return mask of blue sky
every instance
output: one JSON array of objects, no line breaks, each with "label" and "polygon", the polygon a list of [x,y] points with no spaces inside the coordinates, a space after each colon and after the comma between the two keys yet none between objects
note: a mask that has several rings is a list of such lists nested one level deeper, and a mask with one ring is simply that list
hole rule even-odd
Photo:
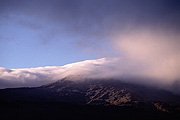
[{"label": "blue sky", "polygon": [[163,29],[170,29],[174,32],[179,32],[180,25],[179,22],[180,18],[179,11],[180,13],[179,0],[158,0],[154,1],[148,0],[31,0],[33,1],[26,0],[1,0],[0,3],[0,66],[10,68],[19,68],[43,66],[57,66],[88,59],[95,59],[105,57],[113,57],[121,54],[118,50],[118,53],[113,46],[111,38],[115,34],[120,34],[124,29],[133,27],[134,28],[148,26],[155,27],[159,27]]},{"label": "blue sky", "polygon": [[[35,30],[26,26],[19,24],[16,19],[20,19],[19,16],[13,16],[13,19],[9,19],[8,21],[3,21],[4,24],[0,26],[0,31],[2,39],[1,46],[1,66],[7,67],[9,68],[30,67],[40,66],[57,65],[61,65],[86,59],[93,59],[97,57],[94,55],[90,55],[91,53],[88,54],[82,51],[78,50],[74,42],[74,39],[78,39],[77,36],[67,35],[68,33],[61,32],[51,38],[51,40],[47,40],[42,37],[47,37],[45,36],[41,36],[41,34],[46,34],[51,31],[47,28],[52,26],[46,26],[43,33],[41,33],[41,30]],[[32,18],[28,16],[26,16],[22,19],[27,20],[25,19],[29,20]]]},{"label": "blue sky", "polygon": [[[2,23],[0,28],[1,38],[1,42],[0,46],[1,52],[1,58],[0,66],[11,68],[17,68],[32,67],[45,66],[62,65],[74,62],[76,62],[88,59],[95,59],[99,57],[104,57],[98,54],[98,51],[96,51],[96,47],[100,47],[92,42],[90,46],[88,43],[82,43],[82,46],[79,40],[84,38],[83,36],[66,31],[63,25],[62,26],[58,23],[48,24],[48,21],[44,20],[43,23],[39,17],[35,18],[33,16],[29,16],[16,13],[14,14],[10,14],[8,19],[1,20]],[[105,47],[110,53],[112,48]],[[94,50],[90,48],[94,46]],[[79,43],[75,42],[79,41]],[[55,26],[58,25],[58,27]]]}]

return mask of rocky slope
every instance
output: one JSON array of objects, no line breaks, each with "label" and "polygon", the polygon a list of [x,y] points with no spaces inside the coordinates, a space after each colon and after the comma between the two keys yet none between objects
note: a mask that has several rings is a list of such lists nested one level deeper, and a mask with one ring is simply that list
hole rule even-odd
[{"label": "rocky slope", "polygon": [[[24,110],[29,112],[29,110],[40,109],[40,113],[46,109],[46,113],[51,113],[52,109],[56,110],[55,112],[59,111],[64,112],[64,114],[75,113],[70,110],[73,109],[78,109],[77,112],[78,116],[94,113],[97,109],[101,110],[102,115],[106,114],[113,115],[116,113],[118,117],[122,117],[122,113],[127,114],[131,114],[135,115],[134,118],[138,114],[143,114],[143,119],[146,115],[146,114],[153,118],[154,114],[161,118],[162,116],[163,118],[167,115],[169,115],[168,117],[180,118],[179,114],[180,112],[180,96],[174,94],[170,92],[155,88],[142,86],[135,84],[123,83],[118,80],[94,80],[90,79],[79,81],[71,81],[66,78],[56,82],[38,87],[28,88],[18,88],[4,89],[0,90],[0,104],[3,109],[0,110],[2,112],[4,112],[4,109],[8,111],[4,114],[8,114],[10,110],[14,111],[15,110],[19,111]],[[95,106],[86,109],[88,110],[84,112],[85,106]],[[104,113],[103,110],[112,111],[110,112]],[[60,105],[57,109],[57,107],[60,103]],[[66,108],[66,111],[62,110]],[[78,105],[75,107],[71,106]],[[65,105],[66,107],[62,109]],[[15,107],[11,107],[15,105]]]},{"label": "rocky slope", "polygon": [[124,83],[121,82],[117,80],[94,80],[76,81],[78,82],[68,80],[67,78],[55,82],[47,85],[33,88],[24,88],[6,89],[0,90],[0,93],[1,101],[38,101],[63,102],[77,104],[101,105],[105,105],[106,106],[110,105],[119,106],[135,106],[143,104],[149,104],[153,106],[158,110],[167,111],[170,111],[168,110],[163,110],[161,106],[166,106],[166,104],[175,106],[180,104],[180,96],[174,94],[170,92],[162,90],[155,88],[147,87],[139,85]]}]

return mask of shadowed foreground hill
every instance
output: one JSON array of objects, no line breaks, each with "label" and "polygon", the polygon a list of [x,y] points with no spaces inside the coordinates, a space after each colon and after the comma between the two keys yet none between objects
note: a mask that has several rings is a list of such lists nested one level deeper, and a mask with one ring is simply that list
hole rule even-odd
[{"label": "shadowed foreground hill", "polygon": [[40,87],[30,88],[20,88],[6,89],[0,90],[0,108],[1,118],[6,119],[164,119],[180,119],[180,96],[175,95],[170,92],[149,87],[146,87],[138,85],[123,83],[117,80],[92,80],[80,81],[76,82],[64,79],[51,84],[45,85]]}]

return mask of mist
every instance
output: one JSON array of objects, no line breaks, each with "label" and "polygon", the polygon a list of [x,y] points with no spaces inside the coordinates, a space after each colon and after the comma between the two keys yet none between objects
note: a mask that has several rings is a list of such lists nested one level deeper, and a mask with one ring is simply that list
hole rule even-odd
[{"label": "mist", "polygon": [[[136,64],[136,68],[127,68],[130,70],[134,69],[136,71],[135,75],[139,77],[145,78],[149,78],[152,80],[150,81],[144,81],[142,82],[149,83],[154,83],[152,84],[157,85],[160,87],[169,88],[174,87],[174,84],[178,83],[180,79],[180,73],[179,75],[180,65],[180,35],[177,33],[173,32],[170,30],[158,29],[146,28],[142,28],[140,29],[133,29],[124,31],[123,34],[117,35],[114,39],[113,43],[114,42],[116,49],[120,52],[127,63]],[[140,71],[137,72],[136,69]],[[127,71],[128,73],[131,71]]]},{"label": "mist", "polygon": [[129,60],[138,64],[144,66],[144,70],[141,73],[147,76],[168,80],[175,80],[179,79],[180,74],[179,76],[178,72],[180,69],[180,53],[179,49],[180,40],[180,36],[179,34],[175,34],[167,31],[161,30],[142,29],[140,30],[133,30],[129,31],[124,34],[121,35],[115,39],[116,46],[119,51],[122,52],[124,58],[125,57]]}]

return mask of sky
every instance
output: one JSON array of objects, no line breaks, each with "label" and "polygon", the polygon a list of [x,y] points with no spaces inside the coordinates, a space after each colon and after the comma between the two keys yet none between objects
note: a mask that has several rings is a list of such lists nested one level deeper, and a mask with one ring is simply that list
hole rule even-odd
[{"label": "sky", "polygon": [[180,0],[30,0],[0,0],[0,88],[15,87],[27,87],[38,86],[53,82],[66,77],[76,80],[87,78],[99,79],[100,78],[113,78],[128,82],[154,86],[175,92],[180,94],[180,46]]},{"label": "sky", "polygon": [[167,31],[174,34],[178,34],[180,29],[180,0],[105,0],[30,0],[0,0],[0,66],[7,68],[24,68],[44,66],[59,66],[84,60],[101,58],[106,57],[110,58],[112,57],[123,56],[123,52],[121,50],[117,50],[117,46],[114,42],[114,36],[122,35],[126,32],[131,30],[136,31],[147,29],[161,31]]}]

